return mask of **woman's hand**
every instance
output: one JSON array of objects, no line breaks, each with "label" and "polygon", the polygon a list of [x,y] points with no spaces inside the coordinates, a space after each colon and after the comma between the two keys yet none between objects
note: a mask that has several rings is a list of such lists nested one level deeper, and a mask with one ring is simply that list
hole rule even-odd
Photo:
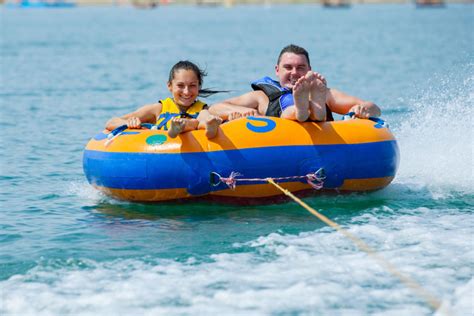
[{"label": "woman's hand", "polygon": [[259,116],[259,114],[257,110],[256,109],[252,109],[248,108],[250,109],[243,109],[245,110],[231,112],[228,116],[228,121],[231,121],[242,117],[253,116]]},{"label": "woman's hand", "polygon": [[141,127],[141,120],[137,117],[129,117],[131,118],[127,119],[126,123],[128,127],[128,128],[133,129],[140,129]]}]

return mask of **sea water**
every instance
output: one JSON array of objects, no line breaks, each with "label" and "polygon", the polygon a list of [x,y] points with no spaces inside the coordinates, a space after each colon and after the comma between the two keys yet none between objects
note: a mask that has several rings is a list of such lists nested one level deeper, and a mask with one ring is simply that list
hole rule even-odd
[{"label": "sea water", "polygon": [[370,245],[377,253],[438,298],[453,316],[473,314],[474,219],[473,130],[474,70],[473,6],[449,4],[443,8],[421,9],[408,5],[354,5],[346,10],[326,9],[317,5],[281,6],[194,7],[177,6],[143,10],[128,7],[109,7],[62,9],[1,9],[1,108],[0,315],[156,315],[160,314],[249,315],[443,315],[442,309],[432,309],[423,299],[338,232],[331,229],[293,202],[252,206],[225,205],[207,202],[148,204],[120,202],[101,195],[88,184],[82,172],[82,152],[89,138],[102,129],[107,119],[168,96],[166,85],[169,68],[180,59],[190,59],[207,70],[204,86],[229,91],[206,100],[210,103],[249,91],[249,82],[264,75],[274,75],[274,65],[280,49],[291,42],[309,49],[313,69],[325,74],[329,86],[378,103],[399,142],[401,158],[398,174],[391,185],[377,192],[345,195],[323,194],[304,199],[307,203]]}]

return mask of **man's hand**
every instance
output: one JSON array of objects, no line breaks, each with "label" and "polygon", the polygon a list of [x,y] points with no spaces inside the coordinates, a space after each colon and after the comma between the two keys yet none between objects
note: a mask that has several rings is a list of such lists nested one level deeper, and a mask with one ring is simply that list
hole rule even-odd
[{"label": "man's hand", "polygon": [[358,118],[367,119],[371,116],[371,113],[370,108],[363,104],[356,104],[358,105],[354,105],[349,111],[350,112],[354,112],[354,116]]}]

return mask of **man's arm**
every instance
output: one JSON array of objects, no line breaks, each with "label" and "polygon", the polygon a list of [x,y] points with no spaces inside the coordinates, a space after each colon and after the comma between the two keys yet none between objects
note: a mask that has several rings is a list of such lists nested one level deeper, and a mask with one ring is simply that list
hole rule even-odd
[{"label": "man's arm", "polygon": [[345,114],[349,112],[354,112],[356,117],[362,118],[377,117],[381,116],[381,110],[377,105],[372,102],[363,100],[359,98],[352,96],[346,94],[342,92],[335,89],[329,89],[327,95],[327,104],[331,111],[340,114]]},{"label": "man's arm", "polygon": [[243,95],[229,99],[223,101],[215,104],[209,107],[209,112],[214,115],[219,116],[224,119],[227,120],[232,113],[239,113],[243,116],[260,114],[263,115],[265,114],[268,104],[269,100],[267,96],[261,91],[253,91]]}]

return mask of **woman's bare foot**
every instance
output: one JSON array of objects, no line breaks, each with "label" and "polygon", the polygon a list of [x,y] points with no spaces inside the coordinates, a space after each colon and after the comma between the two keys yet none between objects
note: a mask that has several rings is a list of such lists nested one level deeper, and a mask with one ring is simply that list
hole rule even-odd
[{"label": "woman's bare foot", "polygon": [[295,84],[293,88],[293,96],[295,104],[295,117],[299,122],[303,122],[307,120],[309,115],[309,99],[310,85],[307,79],[303,76],[304,77],[299,78]]},{"label": "woman's bare foot", "polygon": [[205,124],[206,136],[209,139],[213,138],[217,135],[218,127],[222,122],[223,120],[219,117],[215,116],[211,116],[206,122]]},{"label": "woman's bare foot", "polygon": [[239,112],[233,112],[228,115],[228,121],[236,120],[237,119],[243,117],[243,115]]},{"label": "woman's bare foot", "polygon": [[185,120],[182,118],[176,117],[171,120],[171,125],[169,130],[168,131],[168,135],[170,138],[174,138],[184,130],[185,124]]},{"label": "woman's bare foot", "polygon": [[328,89],[324,81],[319,78],[314,72],[308,72],[305,76],[309,84],[309,101],[310,119],[317,121],[324,121],[326,117],[326,95]]}]

